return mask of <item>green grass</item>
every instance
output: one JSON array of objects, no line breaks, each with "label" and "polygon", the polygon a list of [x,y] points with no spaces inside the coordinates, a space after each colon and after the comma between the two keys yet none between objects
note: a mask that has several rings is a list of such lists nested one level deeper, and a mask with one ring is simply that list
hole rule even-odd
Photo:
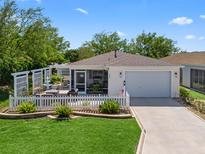
[{"label": "green grass", "polygon": [[0,100],[0,112],[1,110],[1,109],[5,108],[9,106],[9,100],[7,99],[3,99],[5,100]]},{"label": "green grass", "polygon": [[[190,95],[192,98],[205,100],[205,94],[200,93],[196,91],[185,88],[185,89],[189,90],[190,94]],[[183,88],[184,88],[184,87],[183,86]]]},{"label": "green grass", "polygon": [[4,108],[9,106],[9,90],[6,90],[0,89],[0,111]]},{"label": "green grass", "polygon": [[0,120],[0,153],[5,154],[34,154],[38,153],[45,154],[87,154],[117,154],[121,153],[126,154],[134,154],[140,135],[140,129],[135,120],[136,119],[125,119],[119,120],[113,119],[91,118],[79,118],[68,121],[54,121],[46,119],[24,120]]}]

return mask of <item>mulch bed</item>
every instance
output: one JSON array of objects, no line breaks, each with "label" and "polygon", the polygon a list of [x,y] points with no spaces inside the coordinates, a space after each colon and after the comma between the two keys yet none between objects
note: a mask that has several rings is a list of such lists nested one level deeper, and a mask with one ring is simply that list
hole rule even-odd
[{"label": "mulch bed", "polygon": [[[73,115],[82,116],[102,117],[105,118],[114,118],[119,119],[130,118],[132,117],[131,113],[129,109],[123,110],[125,109],[121,109],[121,110],[120,114],[104,114],[99,112],[99,110],[95,109],[78,109],[80,110],[75,110],[73,111]],[[0,119],[26,119],[39,118],[44,117],[50,115],[55,115],[55,111],[53,111],[37,112],[31,113],[21,114],[17,112],[10,112],[8,111],[4,113],[0,113]]]},{"label": "mulch bed", "polygon": [[180,99],[178,99],[177,102],[184,106],[189,110],[201,118],[205,120],[205,114],[201,113],[202,112],[197,111],[196,107],[190,104],[185,103],[185,102]]}]

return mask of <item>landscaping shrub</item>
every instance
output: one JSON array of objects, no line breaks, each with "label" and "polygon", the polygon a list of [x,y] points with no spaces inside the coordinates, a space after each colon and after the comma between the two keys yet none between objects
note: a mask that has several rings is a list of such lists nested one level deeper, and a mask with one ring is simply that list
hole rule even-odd
[{"label": "landscaping shrub", "polygon": [[36,108],[35,104],[34,104],[31,102],[23,102],[25,103],[21,103],[17,108],[17,111],[21,113],[31,113],[36,112],[37,109]]},{"label": "landscaping shrub", "polygon": [[203,100],[194,100],[193,103],[194,107],[195,106],[197,110],[198,111],[202,113],[205,113],[205,101]]},{"label": "landscaping shrub", "polygon": [[190,96],[189,91],[182,87],[180,87],[180,96],[183,100],[187,100],[185,99],[188,98]]},{"label": "landscaping shrub", "polygon": [[114,100],[107,100],[109,101],[105,101],[102,105],[99,106],[99,111],[103,113],[110,114],[116,114],[120,112],[120,106],[118,102]]},{"label": "landscaping shrub", "polygon": [[56,114],[60,117],[70,117],[70,116],[72,113],[72,109],[70,107],[64,106],[58,106],[56,109]]},{"label": "landscaping shrub", "polygon": [[102,85],[98,83],[95,83],[91,85],[91,89],[90,87],[92,93],[98,93],[102,91]]},{"label": "landscaping shrub", "polygon": [[57,75],[58,74],[53,74],[51,78],[51,83],[53,84],[57,84],[61,82],[61,76]]}]

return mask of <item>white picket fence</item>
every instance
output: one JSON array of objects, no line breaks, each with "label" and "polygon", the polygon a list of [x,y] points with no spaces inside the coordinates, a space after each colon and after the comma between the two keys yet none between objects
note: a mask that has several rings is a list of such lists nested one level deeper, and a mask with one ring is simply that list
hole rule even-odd
[{"label": "white picket fence", "polygon": [[31,102],[35,104],[37,108],[38,111],[54,110],[57,106],[62,105],[69,106],[74,109],[80,109],[85,108],[94,109],[98,108],[100,104],[104,103],[104,101],[109,100],[115,100],[120,104],[121,108],[126,108],[129,106],[130,102],[130,97],[127,91],[125,96],[118,96],[98,95],[92,95],[72,96],[28,96],[18,97],[10,96],[9,99],[10,104],[9,105],[9,110],[12,111],[16,111],[18,105],[19,105],[24,102]]}]

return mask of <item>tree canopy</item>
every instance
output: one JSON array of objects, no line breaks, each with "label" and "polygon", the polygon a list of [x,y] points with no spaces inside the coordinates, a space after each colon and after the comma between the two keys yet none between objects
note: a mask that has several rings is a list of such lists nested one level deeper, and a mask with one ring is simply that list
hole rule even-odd
[{"label": "tree canopy", "polygon": [[143,32],[139,35],[129,41],[120,37],[117,32],[112,32],[114,33],[108,32],[103,32],[101,33],[96,33],[91,41],[87,41],[83,46],[88,48],[95,53],[95,55],[103,54],[104,53],[117,50],[120,51],[128,52],[134,54],[138,53],[138,54],[150,57],[159,59],[160,58],[171,55],[180,51],[180,49],[179,48],[175,46],[175,42],[171,39],[167,38],[163,36],[159,36],[155,33],[147,33]]},{"label": "tree canopy", "polygon": [[52,26],[51,21],[43,15],[41,8],[31,8],[25,9],[19,8],[14,0],[4,0],[0,5],[0,85],[8,84],[11,80],[11,73],[19,71],[29,70],[46,66],[55,63],[72,62],[108,52],[117,50],[146,56],[154,58],[161,58],[178,52],[181,50],[176,47],[174,41],[163,36],[159,36],[155,33],[142,33],[129,41],[119,36],[117,32],[106,32],[96,33],[93,37],[91,41],[86,41],[82,46],[77,49],[69,49],[70,43],[58,34],[58,29]]},{"label": "tree canopy", "polygon": [[155,33],[144,33],[144,32],[135,38],[130,41],[128,49],[129,48],[127,52],[133,53],[134,54],[139,53],[140,55],[149,56],[147,57],[157,58],[157,59],[171,55],[180,51],[180,49],[176,47],[174,41],[163,36],[157,36],[157,34]]},{"label": "tree canopy", "polygon": [[121,50],[124,51],[126,49],[127,45],[127,40],[120,37],[117,32],[109,33],[101,32],[103,33],[96,33],[91,41],[87,41],[83,46],[88,48],[95,53],[95,55],[103,54],[104,53],[117,50]]},{"label": "tree canopy", "polygon": [[86,47],[81,47],[77,49],[71,49],[66,51],[65,54],[65,59],[67,59],[70,61],[68,62],[73,62],[84,59],[89,58],[95,56],[95,54],[90,48]]},{"label": "tree canopy", "polygon": [[24,9],[18,8],[14,0],[6,0],[2,3],[0,3],[0,84],[5,84],[9,82],[11,78],[10,74],[14,72],[19,71],[27,70],[46,66],[53,63],[61,63],[65,61],[63,53],[68,50],[69,46],[69,42],[65,41],[63,37],[60,37],[56,28],[52,26],[50,20],[42,15],[42,9],[38,8],[34,8]]}]

